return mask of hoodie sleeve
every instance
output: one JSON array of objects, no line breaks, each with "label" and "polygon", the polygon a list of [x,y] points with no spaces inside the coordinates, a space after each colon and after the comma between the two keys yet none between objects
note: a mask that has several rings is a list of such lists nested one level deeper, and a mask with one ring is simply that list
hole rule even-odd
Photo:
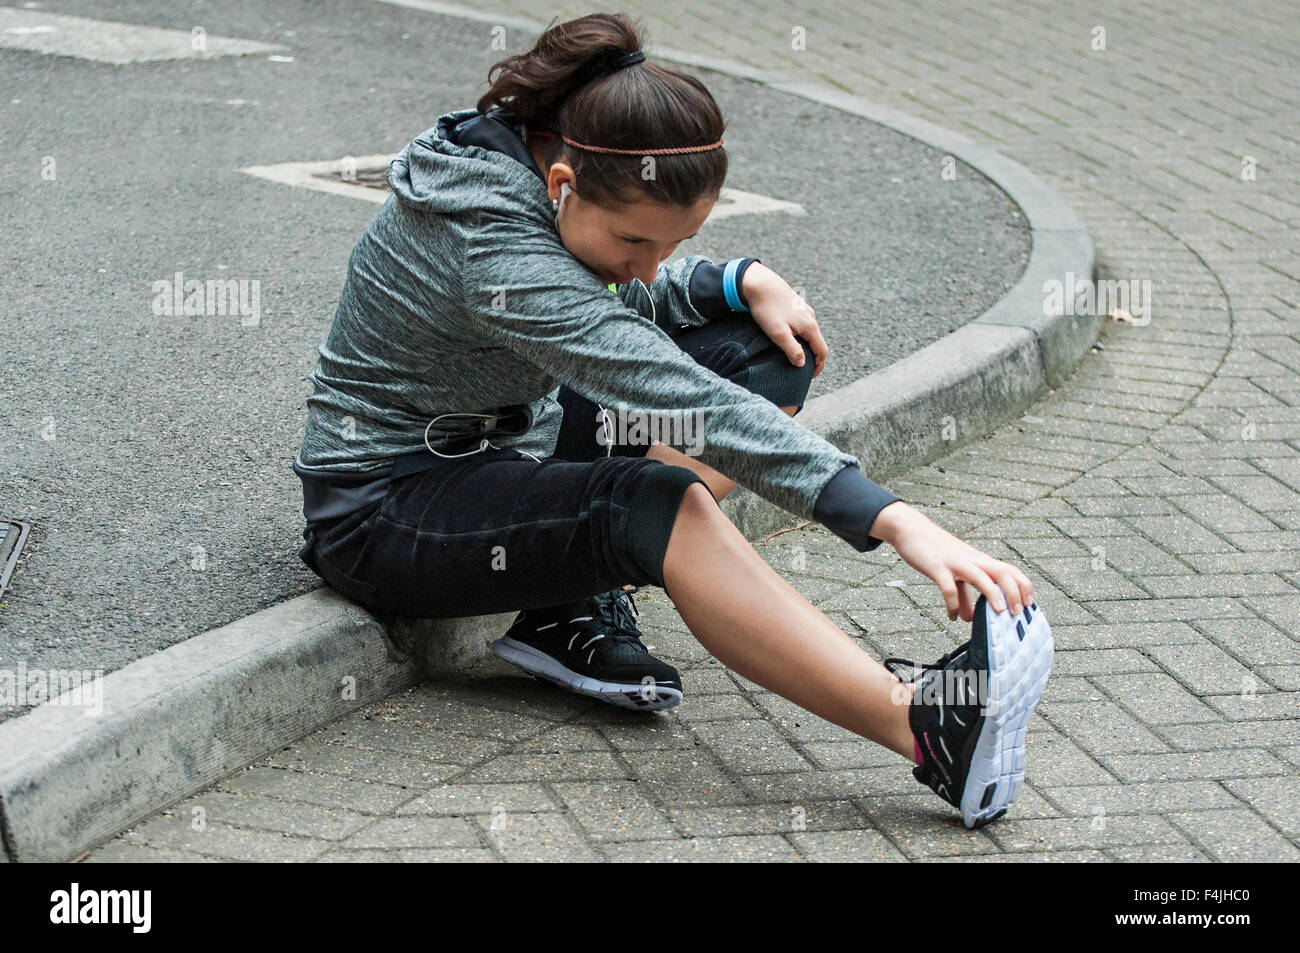
[{"label": "hoodie sleeve", "polygon": [[[748,310],[732,308],[724,289],[724,265],[714,264],[708,257],[696,255],[684,258],[661,266],[653,282],[646,287],[640,282],[631,282],[617,287],[618,298],[651,319],[655,324],[671,334],[685,327],[700,326],[712,320]],[[745,268],[759,258],[738,259],[734,279],[738,303],[745,305],[741,284]],[[648,290],[652,305],[643,305]]]},{"label": "hoodie sleeve", "polygon": [[694,446],[701,460],[773,503],[805,519],[818,520],[862,552],[875,548],[881,542],[867,533],[880,509],[900,498],[862,476],[858,460],[801,425],[764,398],[709,371],[678,348],[665,332],[616,297],[554,238],[514,218],[480,213],[465,242],[462,268],[464,316],[470,327],[497,345],[513,351],[554,378],[613,411],[656,416],[660,421],[689,420],[703,440]]}]

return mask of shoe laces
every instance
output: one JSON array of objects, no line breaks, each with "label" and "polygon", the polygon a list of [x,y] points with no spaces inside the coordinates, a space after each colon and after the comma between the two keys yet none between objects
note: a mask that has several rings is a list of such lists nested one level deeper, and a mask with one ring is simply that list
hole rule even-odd
[{"label": "shoe laces", "polygon": [[[968,650],[970,645],[969,641],[945,654],[933,663],[927,663],[919,666],[913,660],[894,657],[886,658],[883,663],[889,671],[905,683],[914,683],[927,671],[945,669],[949,664]],[[911,669],[912,677],[905,679],[895,670],[896,666]]]},{"label": "shoe laces", "polygon": [[645,647],[640,640],[641,634],[637,626],[638,610],[632,595],[642,587],[637,586],[630,589],[618,588],[592,597],[592,602],[602,621],[611,630],[615,639],[634,643],[645,651]]}]

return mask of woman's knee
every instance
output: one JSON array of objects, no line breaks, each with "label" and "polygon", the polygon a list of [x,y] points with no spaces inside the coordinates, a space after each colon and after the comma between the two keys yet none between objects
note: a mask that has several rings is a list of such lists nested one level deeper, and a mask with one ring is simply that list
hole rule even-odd
[{"label": "woman's knee", "polygon": [[720,507],[716,499],[706,483],[701,481],[693,483],[684,490],[678,512],[679,516],[685,511],[690,517],[707,518],[715,518],[721,515]]},{"label": "woman's knee", "polygon": [[746,388],[765,397],[779,407],[796,407],[796,414],[806,403],[815,368],[815,359],[808,344],[800,340],[804,354],[804,364],[800,366],[792,363],[787,355],[773,344],[756,355],[748,366],[744,381]]}]

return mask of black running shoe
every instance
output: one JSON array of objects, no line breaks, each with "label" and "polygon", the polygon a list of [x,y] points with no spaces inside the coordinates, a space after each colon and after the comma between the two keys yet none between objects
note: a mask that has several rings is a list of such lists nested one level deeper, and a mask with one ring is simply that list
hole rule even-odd
[{"label": "black running shoe", "polygon": [[637,613],[632,595],[639,587],[629,590],[615,589],[575,603],[520,612],[506,635],[493,643],[493,653],[524,670],[568,689],[621,707],[654,711],[669,709],[681,703],[683,696],[678,670],[652,656],[643,643],[636,622]]},{"label": "black running shoe", "polygon": [[[923,763],[913,768],[913,776],[962,812],[966,828],[977,828],[1003,815],[1019,794],[1024,776],[1026,727],[1049,677],[1055,645],[1045,614],[1033,602],[1017,616],[993,612],[982,593],[977,599],[970,640],[920,671],[909,713],[909,725],[921,748]],[[884,662],[893,672],[895,664],[917,668],[910,660],[891,658]]]}]

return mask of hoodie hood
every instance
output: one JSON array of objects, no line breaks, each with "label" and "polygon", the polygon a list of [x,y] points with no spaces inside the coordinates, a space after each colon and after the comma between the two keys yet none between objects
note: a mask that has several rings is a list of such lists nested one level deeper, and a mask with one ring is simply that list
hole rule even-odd
[{"label": "hoodie hood", "polygon": [[523,214],[553,228],[555,216],[542,176],[525,143],[526,127],[514,121],[510,114],[496,107],[483,116],[474,107],[451,111],[438,119],[434,127],[415,138],[389,166],[387,180],[398,200],[412,208],[440,214],[479,210],[516,215]]}]

